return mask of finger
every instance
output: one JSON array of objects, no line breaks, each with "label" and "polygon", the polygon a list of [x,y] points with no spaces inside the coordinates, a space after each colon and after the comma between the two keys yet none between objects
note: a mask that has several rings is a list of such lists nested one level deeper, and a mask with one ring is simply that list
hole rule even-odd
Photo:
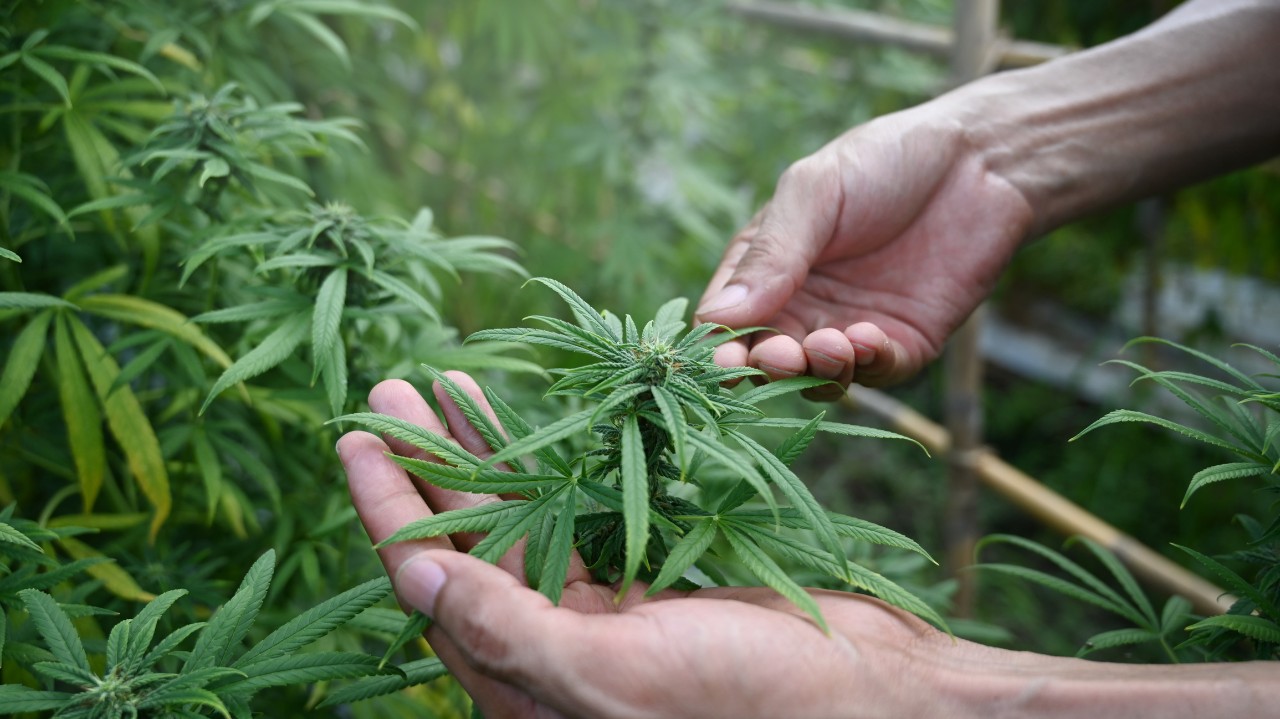
[{"label": "finger", "polygon": [[[717,267],[707,287],[699,301],[699,307],[704,305],[723,288],[733,274],[744,253],[749,249],[750,241],[755,235],[765,214],[769,211],[767,202],[753,217],[750,222],[735,235],[727,246]],[[698,322],[709,321],[701,319],[695,310],[694,321]]]},{"label": "finger", "polygon": [[434,619],[434,625],[458,651],[467,668],[479,677],[491,679],[519,690],[555,708],[583,713],[575,694],[592,688],[579,686],[573,681],[574,667],[588,657],[595,662],[611,660],[598,619],[555,607],[546,597],[519,584],[513,577],[471,556],[452,552],[424,552],[402,569],[395,582],[408,602]]},{"label": "finger", "polygon": [[768,324],[806,280],[811,266],[834,232],[842,197],[839,168],[830,153],[813,155],[794,164],[780,178],[776,191],[760,221],[758,230],[745,240],[747,247],[733,266],[733,271],[714,294],[704,297],[696,314],[704,320],[734,327]]},{"label": "finger", "polygon": [[[403,469],[387,456],[388,446],[373,434],[357,431],[342,436],[337,445],[338,453],[347,475],[349,491],[358,514],[372,542],[377,545],[409,522],[432,516],[433,512]],[[452,549],[449,539],[438,537],[396,543],[377,549],[389,576],[394,576],[401,566],[420,551],[429,548]]]},{"label": "finger", "polygon": [[863,322],[849,326],[844,332],[854,351],[854,380],[865,386],[875,387],[893,384],[904,379],[913,374],[919,367],[913,367],[908,353],[901,343],[891,339],[883,330],[873,323]]},{"label": "finger", "polygon": [[809,374],[817,378],[834,380],[834,384],[824,385],[806,390],[802,394],[809,399],[819,401],[833,401],[841,397],[853,377],[855,357],[853,346],[843,332],[833,328],[824,328],[811,333],[805,337],[802,343]]},{"label": "finger", "polygon": [[807,363],[804,350],[799,342],[787,335],[774,335],[755,343],[749,352],[748,365],[759,369],[765,373],[770,381],[802,375],[807,371]]},{"label": "finger", "polygon": [[[453,437],[416,389],[410,384],[402,380],[386,380],[375,386],[370,392],[369,399],[370,408],[376,412],[393,416],[421,427],[452,442]],[[465,493],[443,489],[413,475],[413,482],[432,511],[436,513],[475,506],[496,501],[497,496]],[[436,457],[407,443],[387,437],[387,444],[399,455],[435,462],[439,461]],[[466,552],[484,537],[477,534],[460,534],[454,536],[455,544]]]},{"label": "finger", "polygon": [[[714,351],[713,360],[719,367],[726,368],[746,367],[748,363],[749,347],[745,338],[738,338],[717,346]],[[734,387],[740,382],[740,378],[721,383],[726,387]]]}]

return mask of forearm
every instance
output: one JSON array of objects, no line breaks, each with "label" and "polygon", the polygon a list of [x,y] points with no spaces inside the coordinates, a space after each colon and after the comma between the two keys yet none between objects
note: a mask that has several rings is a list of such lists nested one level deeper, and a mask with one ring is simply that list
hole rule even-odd
[{"label": "forearm", "polygon": [[991,650],[998,653],[979,664],[941,668],[937,671],[954,716],[1021,717],[1108,719],[1112,717],[1156,716],[1164,718],[1237,716],[1257,717],[1274,715],[1280,705],[1280,663],[1260,662],[1183,665],[1138,665],[1118,664]]},{"label": "forearm", "polygon": [[995,75],[964,87],[934,101],[953,112],[990,173],[1019,189],[1035,215],[1031,235],[1038,235],[1092,211],[1159,192],[1271,157],[1280,151],[1280,1],[1202,0],[1190,3],[1135,35],[1034,68]]}]

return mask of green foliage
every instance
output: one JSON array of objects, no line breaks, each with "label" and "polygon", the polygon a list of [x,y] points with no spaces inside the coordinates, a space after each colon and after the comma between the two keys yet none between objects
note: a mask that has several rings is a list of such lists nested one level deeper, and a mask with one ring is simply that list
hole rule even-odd
[{"label": "green foliage", "polygon": [[[557,601],[574,547],[599,581],[620,583],[622,595],[638,577],[648,583],[650,596],[670,586],[688,586],[682,575],[705,555],[724,556],[725,549],[762,582],[783,594],[823,623],[815,602],[775,560],[782,559],[808,567],[942,624],[942,620],[928,605],[881,575],[848,561],[842,540],[849,538],[926,553],[916,542],[876,524],[824,511],[789,465],[821,430],[849,435],[906,439],[884,431],[814,420],[768,419],[757,405],[766,399],[823,383],[810,377],[783,380],[736,395],[720,385],[760,373],[754,369],[721,369],[711,359],[716,345],[738,335],[708,323],[684,332],[685,300],[669,301],[643,328],[630,317],[601,313],[561,282],[535,277],[569,304],[575,322],[542,315],[530,317],[539,327],[481,330],[467,341],[529,342],[587,355],[590,364],[550,371],[559,377],[546,395],[571,398],[581,409],[536,429],[487,391],[510,436],[490,422],[473,400],[444,374],[430,370],[494,451],[483,460],[436,436],[391,417],[358,413],[341,417],[394,436],[444,460],[446,464],[400,457],[394,460],[424,480],[457,491],[518,494],[520,498],[474,508],[450,511],[408,524],[385,541],[395,542],[460,532],[488,532],[471,553],[494,562],[526,534],[526,575],[530,584]],[[773,451],[746,432],[758,426],[790,428],[794,433]],[[729,491],[716,497],[706,469],[716,466],[731,480]],[[757,495],[768,505],[763,511],[743,505]],[[563,455],[556,446],[575,440],[573,454]],[[691,490],[702,490],[703,505],[689,500]],[[532,455],[536,469],[522,462]]]},{"label": "green foliage", "polygon": [[976,566],[979,570],[1002,573],[1038,584],[1075,600],[1096,606],[1134,626],[1101,632],[1086,639],[1076,656],[1084,656],[1093,652],[1131,645],[1154,643],[1158,645],[1167,659],[1175,663],[1180,661],[1174,647],[1188,623],[1191,613],[1190,602],[1179,596],[1169,597],[1158,615],[1153,605],[1131,574],[1108,549],[1087,538],[1079,537],[1072,540],[1085,546],[1097,561],[1105,567],[1120,591],[1066,556],[1038,543],[1013,535],[990,535],[979,542],[975,551],[980,552],[984,547],[995,544],[1009,544],[1029,551],[1048,561],[1072,578],[1068,579],[1017,564],[986,563]]},{"label": "green foliage", "polygon": [[[1135,382],[1151,381],[1174,396],[1204,422],[1202,428],[1143,412],[1121,409],[1110,412],[1081,431],[1077,438],[1098,428],[1119,423],[1138,422],[1151,424],[1232,454],[1234,461],[1214,465],[1194,473],[1183,497],[1183,507],[1198,492],[1223,481],[1262,477],[1264,495],[1280,494],[1280,392],[1222,360],[1186,346],[1157,338],[1143,337],[1133,343],[1158,343],[1189,355],[1218,371],[1218,377],[1177,370],[1152,370],[1127,359],[1114,361],[1139,372]],[[1261,516],[1237,516],[1248,535],[1245,546],[1220,560],[1188,547],[1174,544],[1202,566],[1237,599],[1225,616],[1207,618],[1185,628],[1192,634],[1184,646],[1200,647],[1210,659],[1227,657],[1241,638],[1249,639],[1253,658],[1275,659],[1280,651],[1280,550],[1280,503],[1272,499]],[[1124,610],[1113,596],[1104,602],[1096,585],[1095,592],[1067,588],[1058,580],[1033,570],[1019,570],[1024,576],[1124,616],[1147,632],[1156,632],[1152,613]],[[1262,347],[1244,346],[1280,369],[1280,357]],[[1243,575],[1222,560],[1244,567]],[[1013,572],[1019,568],[1001,567],[1001,571]]]},{"label": "green foliage", "polygon": [[[302,651],[390,594],[390,583],[383,577],[359,585],[306,610],[245,649],[243,644],[261,611],[272,580],[276,557],[269,550],[250,568],[234,595],[207,620],[184,624],[164,633],[158,633],[167,612],[189,592],[173,589],[151,599],[134,617],[116,621],[99,650],[88,651],[73,620],[110,612],[83,605],[60,602],[47,592],[93,562],[83,561],[62,566],[43,553],[36,541],[60,536],[11,517],[11,506],[0,523],[0,553],[11,571],[0,588],[0,607],[15,615],[21,606],[28,617],[3,648],[5,657],[17,660],[34,674],[38,689],[25,684],[6,684],[0,692],[0,716],[50,710],[60,717],[210,716],[249,717],[251,700],[262,689],[343,678],[386,676],[396,687],[433,679],[415,663],[410,669],[388,668],[374,656],[354,652]],[[8,560],[18,560],[26,566],[9,567]],[[43,574],[31,571],[36,565],[48,568]],[[181,649],[194,636],[190,650]]]}]

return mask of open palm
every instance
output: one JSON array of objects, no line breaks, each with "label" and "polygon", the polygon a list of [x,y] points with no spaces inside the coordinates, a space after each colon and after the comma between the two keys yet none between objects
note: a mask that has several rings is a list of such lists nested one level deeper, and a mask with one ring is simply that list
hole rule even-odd
[{"label": "open palm", "polygon": [[[524,585],[522,543],[501,559],[497,568],[464,554],[483,537],[473,534],[393,544],[378,550],[403,604],[427,611],[435,620],[426,638],[488,717],[707,717],[850,716],[855,707],[874,715],[891,706],[910,706],[924,697],[893,680],[917,652],[982,652],[984,647],[953,642],[920,620],[872,598],[835,592],[813,591],[832,630],[827,636],[790,602],[769,589],[725,587],[683,592],[668,590],[646,600],[640,585],[619,601],[614,586],[595,583],[575,553],[559,607]],[[340,439],[339,451],[347,471],[353,500],[372,541],[379,542],[410,521],[499,498],[442,490],[411,477],[385,455],[388,450],[429,460],[414,447],[355,431]],[[420,425],[483,457],[490,452],[485,442],[446,393],[435,387],[443,418],[407,382],[392,380],[379,384],[370,394],[371,409]],[[423,565],[435,565],[448,578],[435,596],[423,597],[419,578]],[[451,375],[497,422],[478,387],[466,374]]]}]

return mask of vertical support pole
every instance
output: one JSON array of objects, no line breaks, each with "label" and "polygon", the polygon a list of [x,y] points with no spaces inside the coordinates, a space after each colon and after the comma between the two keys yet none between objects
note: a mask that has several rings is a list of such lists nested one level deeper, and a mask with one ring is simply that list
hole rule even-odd
[{"label": "vertical support pole", "polygon": [[[983,364],[979,343],[985,306],[980,306],[952,337],[944,358],[946,381],[945,420],[952,439],[948,457],[949,469],[948,495],[943,524],[945,548],[945,568],[958,584],[953,610],[960,617],[971,616],[976,590],[974,573],[960,571],[972,563],[973,551],[981,532],[977,514],[979,479],[973,460],[982,444],[983,430]],[[950,78],[953,86],[973,80],[990,71],[997,37],[998,0],[956,0],[953,19],[955,40],[951,57]]]},{"label": "vertical support pole", "polygon": [[[1161,196],[1138,202],[1136,217],[1137,230],[1143,241],[1142,315],[1141,322],[1141,333],[1146,336],[1160,336],[1159,295],[1163,281],[1162,268],[1164,240],[1167,210],[1167,200]],[[1145,366],[1154,368],[1156,360],[1155,346],[1144,344],[1141,348],[1142,354],[1141,361]]]}]

